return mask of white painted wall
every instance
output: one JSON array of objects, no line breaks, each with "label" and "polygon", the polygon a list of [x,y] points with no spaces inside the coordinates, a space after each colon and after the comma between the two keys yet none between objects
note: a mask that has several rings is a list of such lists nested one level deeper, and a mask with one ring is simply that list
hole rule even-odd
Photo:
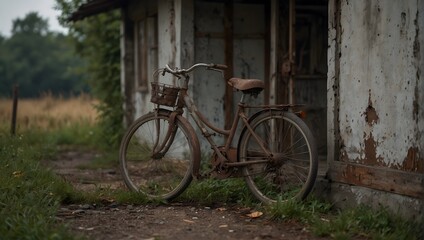
[{"label": "white painted wall", "polygon": [[[159,0],[158,3],[158,56],[159,68],[161,68],[168,64],[172,67],[179,66],[179,50],[177,47],[177,33],[178,29],[176,24],[177,14],[173,0]],[[171,84],[175,83],[173,78],[169,75],[166,75],[160,79],[165,83]]]},{"label": "white painted wall", "polygon": [[[137,17],[137,12],[143,15],[148,4],[153,4],[157,7],[158,19],[158,44],[156,52],[149,52],[148,63],[149,88],[148,91],[141,91],[135,90],[135,118],[147,113],[153,109],[155,105],[150,102],[151,92],[150,82],[157,80],[153,78],[153,73],[156,68],[163,68],[167,63],[172,67],[186,68],[193,64],[194,51],[193,47],[194,43],[193,36],[193,0],[161,0],[156,2],[147,2],[143,5],[134,5],[133,15]],[[178,84],[175,78],[168,74],[164,76],[159,76],[158,82],[168,84]],[[154,24],[151,19],[148,19],[150,28],[154,28]],[[157,67],[153,62],[157,53]],[[152,38],[151,33],[149,33],[149,38]],[[153,39],[149,39],[149,42],[153,42]],[[165,106],[160,107],[167,108]]]},{"label": "white painted wall", "polygon": [[[341,157],[346,158],[351,162],[365,162],[365,141],[372,138],[375,143],[375,154],[378,164],[394,168],[401,167],[411,148],[418,148],[417,158],[424,158],[424,83],[422,75],[424,51],[424,2],[417,0],[357,0],[353,1],[341,0],[341,25],[340,58],[340,73],[337,77],[337,62],[336,35],[333,9],[334,1],[330,1],[329,38],[328,62],[329,66],[328,79],[328,101],[329,157],[337,150],[333,148],[336,133],[340,129],[340,136],[343,147]],[[379,120],[369,125],[366,120],[366,111],[370,104],[375,110]],[[337,121],[337,101],[339,101],[339,129],[335,129],[332,121]]]}]

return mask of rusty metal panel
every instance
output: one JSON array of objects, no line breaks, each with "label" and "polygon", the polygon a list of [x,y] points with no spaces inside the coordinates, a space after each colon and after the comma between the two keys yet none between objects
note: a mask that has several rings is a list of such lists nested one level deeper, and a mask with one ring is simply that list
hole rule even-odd
[{"label": "rusty metal panel", "polygon": [[424,173],[423,163],[424,159],[424,143],[423,139],[424,125],[424,108],[422,104],[423,84],[420,76],[422,65],[421,56],[424,50],[419,47],[423,37],[419,30],[423,28],[423,13],[417,4],[422,6],[423,2],[412,1],[389,1],[341,1],[341,24],[343,31],[340,41],[340,114],[340,137],[343,144],[342,155],[342,160],[374,166],[381,166],[408,171]]}]

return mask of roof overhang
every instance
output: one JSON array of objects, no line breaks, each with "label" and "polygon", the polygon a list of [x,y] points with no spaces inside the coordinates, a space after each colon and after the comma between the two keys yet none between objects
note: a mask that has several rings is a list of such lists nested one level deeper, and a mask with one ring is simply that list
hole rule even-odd
[{"label": "roof overhang", "polygon": [[86,3],[81,5],[76,11],[72,13],[68,20],[71,21],[76,21],[84,19],[84,18],[98,14],[109,11],[119,8],[121,8],[126,1],[127,0],[91,0]]}]

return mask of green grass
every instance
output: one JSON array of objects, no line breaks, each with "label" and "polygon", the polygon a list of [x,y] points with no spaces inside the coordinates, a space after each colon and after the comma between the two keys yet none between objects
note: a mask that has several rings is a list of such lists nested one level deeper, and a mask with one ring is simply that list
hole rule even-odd
[{"label": "green grass", "polygon": [[71,198],[73,192],[72,187],[67,184],[51,172],[45,169],[38,161],[41,160],[45,153],[40,145],[32,145],[30,139],[24,136],[10,137],[3,132],[0,135],[0,181],[0,235],[4,239],[72,239],[71,234],[68,233],[64,227],[56,224],[54,220],[57,209],[59,205],[64,199]]},{"label": "green grass", "polygon": [[61,203],[109,203],[109,201],[128,202],[140,204],[147,201],[138,194],[108,189],[98,190],[91,193],[76,191],[72,186],[43,165],[42,161],[53,159],[57,155],[59,146],[73,148],[93,149],[102,150],[106,149],[102,142],[96,140],[102,136],[97,127],[85,122],[81,122],[57,129],[41,130],[43,129],[19,130],[15,136],[10,136],[8,126],[0,126],[0,231],[0,239],[74,239],[73,235],[69,233],[65,227],[55,222],[55,215]]},{"label": "green grass", "polygon": [[373,210],[366,206],[361,205],[361,206],[351,209],[340,211],[332,218],[328,221],[317,221],[312,225],[314,233],[320,236],[330,236],[336,239],[350,239],[355,236],[362,236],[371,239],[382,239],[386,240],[393,239],[422,239],[423,235],[422,229],[422,225],[416,222],[411,222],[389,213],[386,209],[382,208],[378,210]]},{"label": "green grass", "polygon": [[273,220],[278,221],[292,220],[296,220],[300,222],[308,224],[313,223],[316,219],[325,214],[329,214],[332,207],[331,204],[320,201],[311,197],[307,200],[302,202],[291,199],[283,201],[278,201],[278,202],[267,207],[267,211],[270,215]]},{"label": "green grass", "polygon": [[291,200],[278,202],[267,209],[272,218],[277,221],[288,221],[295,220],[306,224],[314,235],[322,237],[329,237],[333,239],[351,239],[356,238],[393,240],[398,239],[423,239],[423,229],[421,223],[409,221],[390,213],[385,209],[374,210],[368,207],[361,205],[355,208],[344,210],[332,210],[331,204],[320,201],[313,198],[311,198],[303,202]]},{"label": "green grass", "polygon": [[[55,222],[55,215],[60,204],[67,203],[80,204],[95,203],[99,205],[106,205],[112,203],[137,205],[151,203],[147,198],[139,194],[122,189],[98,189],[92,192],[83,192],[77,191],[68,183],[54,174],[40,163],[41,160],[54,159],[60,147],[79,148],[90,150],[95,149],[104,153],[92,164],[84,167],[94,168],[115,165],[117,149],[105,147],[98,139],[103,137],[98,127],[88,124],[80,123],[63,128],[44,131],[35,129],[21,133],[11,138],[9,132],[0,126],[0,238],[11,239],[74,239],[65,227]],[[199,181],[194,180],[189,187],[176,201],[191,202],[211,206],[228,204],[252,207],[264,212],[272,221],[298,221],[305,225],[314,235],[336,239],[350,239],[354,238],[377,239],[423,239],[422,225],[404,220],[387,212],[383,209],[375,211],[363,206],[349,210],[337,211],[332,209],[332,205],[313,198],[300,202],[291,200],[278,202],[270,206],[263,206],[255,199],[247,188],[243,179],[235,179],[223,180],[206,179]],[[163,202],[154,202],[155,205]]]},{"label": "green grass", "polygon": [[232,178],[224,180],[211,179],[207,179],[198,181],[194,180],[178,199],[180,201],[194,202],[205,205],[213,205],[222,203],[235,204],[239,204],[247,206],[252,206],[259,203],[251,194],[248,189],[243,179],[239,178]]}]

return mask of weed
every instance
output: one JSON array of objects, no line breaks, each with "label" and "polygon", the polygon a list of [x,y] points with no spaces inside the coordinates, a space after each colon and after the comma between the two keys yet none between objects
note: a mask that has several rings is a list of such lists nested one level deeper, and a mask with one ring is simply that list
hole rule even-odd
[{"label": "weed", "polygon": [[271,216],[271,218],[277,221],[282,221],[294,219],[304,223],[313,223],[320,215],[327,214],[331,208],[331,204],[324,203],[312,197],[307,200],[303,202],[293,199],[284,200],[279,199],[275,204],[270,205],[267,209]]},{"label": "weed", "polygon": [[0,189],[1,193],[0,196],[0,237],[7,239],[23,239],[27,238],[36,239],[47,239],[54,238],[59,236],[65,239],[71,239],[70,235],[63,226],[57,227],[54,221],[54,217],[59,204],[66,195],[70,195],[72,191],[63,181],[51,172],[43,168],[38,161],[42,155],[39,152],[39,147],[30,145],[25,136],[15,137],[7,137],[4,133],[0,133],[0,173]]},{"label": "weed", "polygon": [[361,206],[351,209],[342,211],[338,211],[336,215],[330,216],[329,220],[325,220],[319,219],[312,224],[312,231],[319,236],[331,236],[336,239],[350,239],[356,236],[360,236],[372,239],[418,239],[419,233],[419,224],[415,222],[411,222],[389,213],[386,209],[382,208],[378,210],[373,210],[366,206],[361,205]]},{"label": "weed", "polygon": [[259,203],[253,197],[250,193],[243,179],[237,178],[222,180],[212,179],[207,179],[199,181],[193,181],[190,185],[179,198],[180,200],[187,201],[191,201],[207,205],[213,205],[217,203],[236,203],[245,205],[250,206]]}]

